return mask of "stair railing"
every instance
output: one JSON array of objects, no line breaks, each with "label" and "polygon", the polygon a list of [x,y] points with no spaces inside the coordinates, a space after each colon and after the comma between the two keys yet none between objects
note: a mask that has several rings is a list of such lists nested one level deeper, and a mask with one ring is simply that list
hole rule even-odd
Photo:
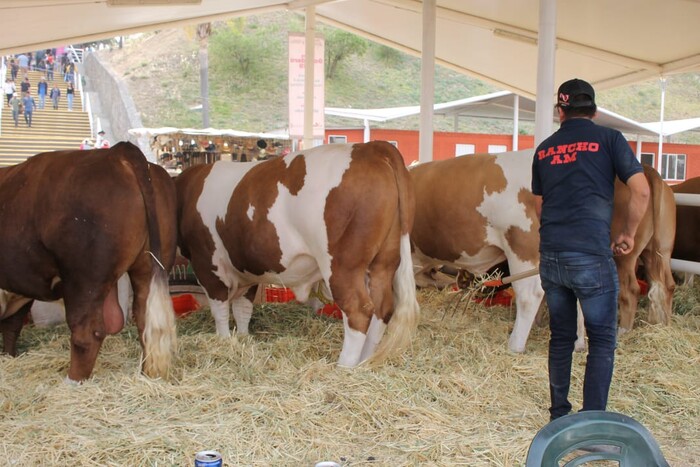
[{"label": "stair railing", "polygon": [[73,62],[82,63],[83,59],[84,50],[82,49],[77,49],[71,45],[70,44],[67,48],[69,55],[71,58]]},{"label": "stair railing", "polygon": [[[2,83],[6,82],[5,81],[7,72],[7,68],[6,61],[4,56],[2,56],[0,62],[0,78]],[[3,106],[6,105],[6,98],[4,92],[2,94],[2,102]],[[0,118],[0,137],[2,134],[2,118]]]},{"label": "stair railing", "polygon": [[95,130],[93,116],[90,103],[89,95],[81,92],[81,95],[84,109],[83,110],[87,112],[89,120],[90,130],[90,134],[95,138]]}]

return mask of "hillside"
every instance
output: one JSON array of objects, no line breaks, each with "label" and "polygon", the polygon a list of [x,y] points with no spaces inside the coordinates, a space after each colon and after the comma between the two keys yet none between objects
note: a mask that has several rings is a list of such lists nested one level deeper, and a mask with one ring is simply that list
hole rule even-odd
[{"label": "hillside", "polygon": [[[214,24],[209,46],[210,118],[212,127],[257,132],[286,128],[287,123],[287,32],[303,32],[303,17],[293,13],[280,12]],[[145,126],[201,127],[199,79],[198,45],[193,28],[167,30],[127,38],[124,48],[99,52],[101,57],[124,79],[140,112]],[[418,105],[420,97],[420,59],[369,42],[366,52],[361,56],[351,55],[343,61],[336,75],[326,81],[326,106],[369,108]],[[600,92],[597,100],[600,106],[637,121],[658,121],[660,112],[660,87],[658,79],[643,83]],[[665,120],[700,117],[700,73],[672,75],[667,80]],[[435,102],[454,100],[500,90],[489,84],[438,66],[436,70]],[[459,132],[511,132],[510,123],[491,120],[460,118]],[[247,63],[248,70],[243,74],[237,64],[244,62],[238,55],[239,49],[230,49],[232,38],[258,48],[259,53]],[[409,129],[418,129],[418,118],[414,117],[395,120],[378,126]],[[327,117],[326,126],[360,126],[358,121]],[[453,131],[453,120],[438,118],[434,121],[436,130]],[[700,143],[700,136],[687,133],[672,137],[674,141]],[[533,129],[524,124],[521,131],[531,133]]]}]

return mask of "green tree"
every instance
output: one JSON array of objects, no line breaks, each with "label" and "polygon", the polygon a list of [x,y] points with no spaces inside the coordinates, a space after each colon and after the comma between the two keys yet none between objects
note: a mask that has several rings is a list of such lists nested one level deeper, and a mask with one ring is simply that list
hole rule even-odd
[{"label": "green tree", "polygon": [[400,50],[386,46],[382,44],[378,44],[374,43],[376,44],[372,44],[372,52],[374,57],[379,61],[389,66],[397,66],[401,64],[405,55]]},{"label": "green tree", "polygon": [[224,27],[215,30],[211,38],[212,65],[217,67],[219,71],[233,77],[244,77],[252,83],[257,79],[262,78],[266,69],[270,57],[275,55],[276,51],[270,39],[269,28],[265,27],[247,27],[244,21],[234,20],[226,23]]},{"label": "green tree", "polygon": [[331,79],[335,76],[342,61],[353,55],[363,56],[369,46],[366,40],[356,35],[334,28],[323,28],[323,33],[325,37],[325,60],[326,64],[325,71],[325,75],[326,79]]}]

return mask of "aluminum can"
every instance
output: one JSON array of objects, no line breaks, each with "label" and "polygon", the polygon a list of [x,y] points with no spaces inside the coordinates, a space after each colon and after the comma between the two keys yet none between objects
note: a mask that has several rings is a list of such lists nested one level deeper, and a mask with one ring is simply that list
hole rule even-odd
[{"label": "aluminum can", "polygon": [[195,453],[195,461],[194,463],[195,467],[223,467],[223,462],[221,454],[219,452],[211,450],[207,450]]}]

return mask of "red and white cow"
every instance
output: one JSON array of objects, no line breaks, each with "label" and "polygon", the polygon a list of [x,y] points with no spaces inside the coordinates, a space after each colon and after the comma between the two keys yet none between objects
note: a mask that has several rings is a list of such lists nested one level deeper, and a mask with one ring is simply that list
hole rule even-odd
[{"label": "red and white cow", "polygon": [[[67,380],[76,382],[83,381],[91,375],[101,345],[106,336],[120,331],[124,324],[124,316],[117,300],[117,281],[123,274],[128,273],[134,292],[133,310],[143,351],[142,369],[149,377],[167,376],[176,339],[173,309],[169,294],[167,273],[174,259],[176,244],[176,212],[174,184],[163,168],[148,163],[138,148],[130,143],[121,143],[108,150],[50,152],[39,154],[20,164],[0,170],[0,288],[21,296],[44,301],[64,300],[67,322],[71,332],[71,357]],[[15,342],[30,306],[16,295],[6,302],[2,312],[2,328],[6,352],[15,353]]]},{"label": "red and white cow", "polygon": [[[532,150],[494,155],[473,155],[426,163],[412,167],[410,171],[416,194],[416,217],[411,237],[414,248],[414,262],[425,269],[445,265],[461,268],[478,275],[486,272],[492,267],[507,259],[511,275],[539,267],[539,222],[535,208],[535,196],[530,192]],[[515,325],[509,341],[509,349],[523,353],[531,327],[544,294],[537,275],[513,283],[517,311]]]},{"label": "red and white cow", "polygon": [[[482,274],[502,261],[507,260],[511,274],[517,274],[539,267],[539,221],[536,214],[534,196],[531,192],[531,171],[532,149],[493,155],[472,155],[418,165],[410,169],[416,195],[416,217],[411,237],[414,248],[414,262],[422,268],[420,272],[442,265],[448,265],[466,270],[474,274]],[[657,207],[663,206],[667,194],[654,170],[645,172],[650,181],[653,199],[637,234],[635,251],[617,263],[621,279],[620,331],[630,330],[636,309],[636,295],[639,291],[637,282],[629,277],[630,266],[635,264],[640,253],[647,264],[652,282],[662,284],[656,289],[660,292],[652,298],[660,309],[670,312],[669,286],[666,280],[670,267],[667,223],[674,223],[667,209],[663,210],[664,217],[659,216]],[[539,275],[512,282],[516,299],[516,320],[509,342],[509,348],[516,352],[524,352],[527,339],[544,294]],[[576,349],[585,347],[581,333]],[[619,208],[614,215],[621,216]]]},{"label": "red and white cow", "polygon": [[[207,293],[218,335],[229,336],[229,302],[231,301],[238,334],[247,334],[252,310],[250,287],[262,283],[279,284],[291,288],[300,301],[306,301],[314,285],[321,280],[329,294],[342,310],[345,332],[339,365],[353,367],[370,358],[378,362],[391,352],[406,345],[417,325],[418,313],[409,238],[414,216],[414,196],[409,176],[399,152],[389,143],[376,141],[371,143],[322,146],[262,162],[221,162],[189,168],[176,179],[179,231],[178,243],[183,255],[190,259],[195,275]],[[388,335],[382,338],[388,323]]]}]

